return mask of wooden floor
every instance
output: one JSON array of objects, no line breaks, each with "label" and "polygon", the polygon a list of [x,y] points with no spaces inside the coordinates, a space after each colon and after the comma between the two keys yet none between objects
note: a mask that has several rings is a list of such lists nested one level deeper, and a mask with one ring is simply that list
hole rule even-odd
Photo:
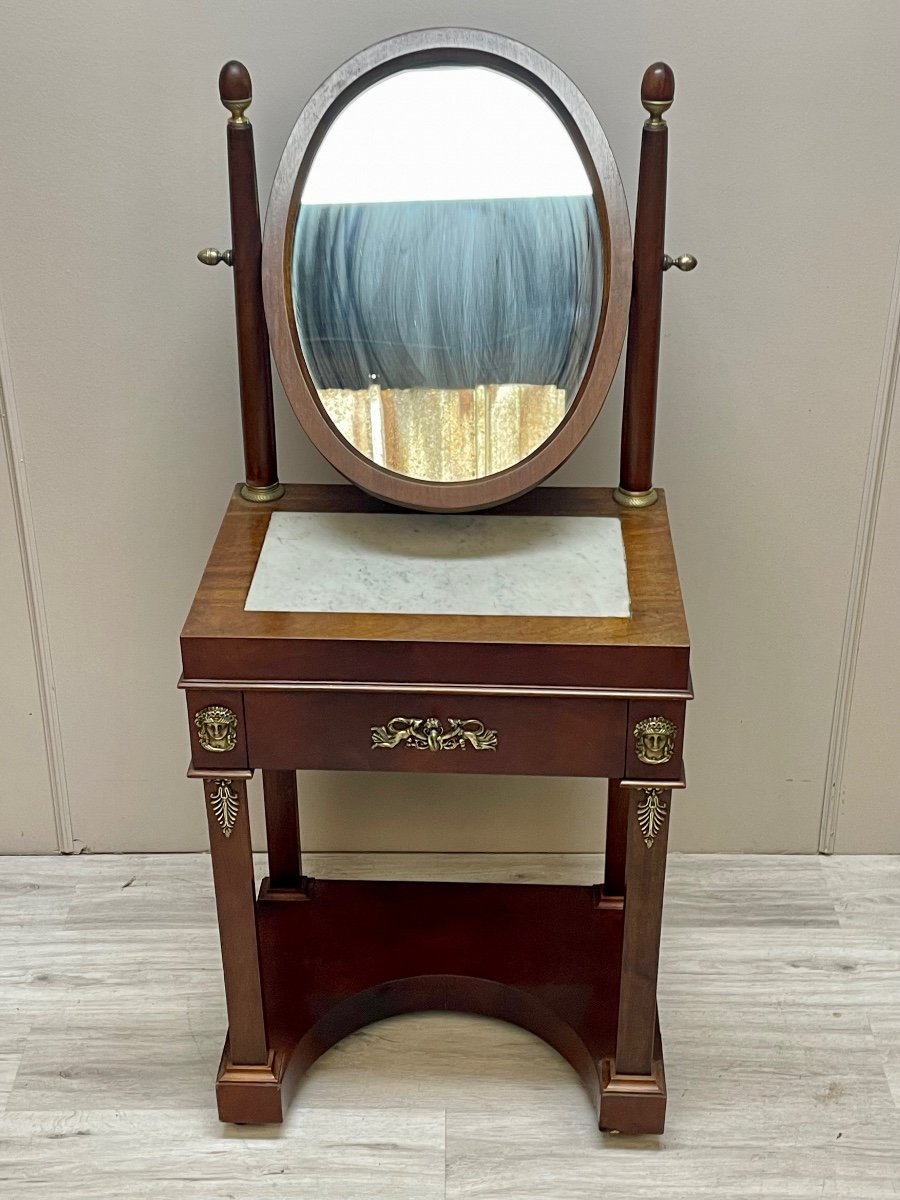
[{"label": "wooden floor", "polygon": [[[670,1093],[668,1131],[661,1139],[600,1135],[580,1081],[563,1060],[533,1036],[503,1024],[466,1016],[426,1015],[391,1019],[350,1037],[320,1060],[304,1082],[283,1128],[223,1128],[216,1120],[212,1083],[226,1027],[208,857],[188,855],[0,859],[0,1195],[19,1198],[88,1198],[392,1200],[476,1197],[518,1200],[631,1200],[744,1197],[869,1200],[900,1196],[900,858],[671,856],[659,997]],[[321,877],[477,878],[582,883],[600,878],[600,859],[593,856],[513,856],[309,855],[306,869]]]}]

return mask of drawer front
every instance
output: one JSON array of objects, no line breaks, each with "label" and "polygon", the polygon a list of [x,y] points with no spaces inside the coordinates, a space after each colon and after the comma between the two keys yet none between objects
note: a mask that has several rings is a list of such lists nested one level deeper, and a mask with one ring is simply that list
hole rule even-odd
[{"label": "drawer front", "polygon": [[587,698],[405,693],[251,692],[244,693],[249,765],[269,769],[326,769],[621,777],[625,759],[628,705],[625,701]]}]

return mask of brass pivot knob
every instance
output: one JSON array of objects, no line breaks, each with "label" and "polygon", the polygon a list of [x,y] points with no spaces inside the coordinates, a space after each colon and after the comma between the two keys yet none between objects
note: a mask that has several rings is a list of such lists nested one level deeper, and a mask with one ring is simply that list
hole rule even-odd
[{"label": "brass pivot knob", "polygon": [[207,247],[198,252],[197,257],[200,262],[208,266],[214,266],[223,262],[230,267],[233,265],[233,251],[229,249],[223,252],[211,247]]},{"label": "brass pivot knob", "polygon": [[687,272],[694,270],[698,264],[696,259],[693,255],[685,254],[673,258],[667,254],[663,258],[663,271],[667,271],[674,266],[680,271]]}]

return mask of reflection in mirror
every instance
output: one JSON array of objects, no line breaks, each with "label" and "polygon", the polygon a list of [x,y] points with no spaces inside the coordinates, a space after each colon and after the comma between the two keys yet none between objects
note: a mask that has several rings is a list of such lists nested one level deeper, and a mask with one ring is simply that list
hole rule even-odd
[{"label": "reflection in mirror", "polygon": [[292,279],[294,311],[299,341],[322,406],[342,436],[372,461],[411,478],[446,482],[481,478],[513,465],[537,449],[559,425],[584,376],[595,340],[603,298],[603,247],[595,200],[586,170],[566,128],[546,101],[523,83],[496,70],[466,66],[436,66],[399,71],[360,93],[332,122],[314,158],[301,197],[293,245]]}]

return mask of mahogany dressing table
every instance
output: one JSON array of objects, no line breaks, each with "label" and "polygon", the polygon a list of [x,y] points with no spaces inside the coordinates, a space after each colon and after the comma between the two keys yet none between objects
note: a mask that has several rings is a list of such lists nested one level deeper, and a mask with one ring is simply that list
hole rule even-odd
[{"label": "mahogany dressing table", "polygon": [[[569,1059],[596,1100],[601,1129],[661,1133],[667,1097],[655,1000],[670,799],[684,784],[682,749],[686,701],[690,699],[689,644],[664,498],[651,484],[663,271],[695,262],[663,255],[668,108],[675,93],[671,69],[659,62],[646,71],[640,96],[646,110],[633,247],[621,183],[606,138],[583,96],[553,64],[518,42],[473,30],[439,29],[398,36],[358,54],[330,77],[305,106],[281,159],[261,237],[247,69],[231,61],[219,76],[227,123],[233,251],[202,250],[200,261],[234,268],[246,479],[234,492],[181,637],[194,777],[205,790],[229,1026],[216,1086],[220,1119],[240,1123],[280,1122],[289,1090],[318,1055],[358,1027],[394,1014],[429,1009],[484,1013],[531,1029]],[[608,780],[605,877],[592,886],[312,880],[301,869],[296,771],[341,770],[585,776]],[[620,487],[537,488],[583,440],[608,392],[628,330]],[[269,342],[287,394],[307,436],[350,484],[281,486],[276,469]],[[269,874],[255,893],[245,784],[257,769],[263,778]]]}]

